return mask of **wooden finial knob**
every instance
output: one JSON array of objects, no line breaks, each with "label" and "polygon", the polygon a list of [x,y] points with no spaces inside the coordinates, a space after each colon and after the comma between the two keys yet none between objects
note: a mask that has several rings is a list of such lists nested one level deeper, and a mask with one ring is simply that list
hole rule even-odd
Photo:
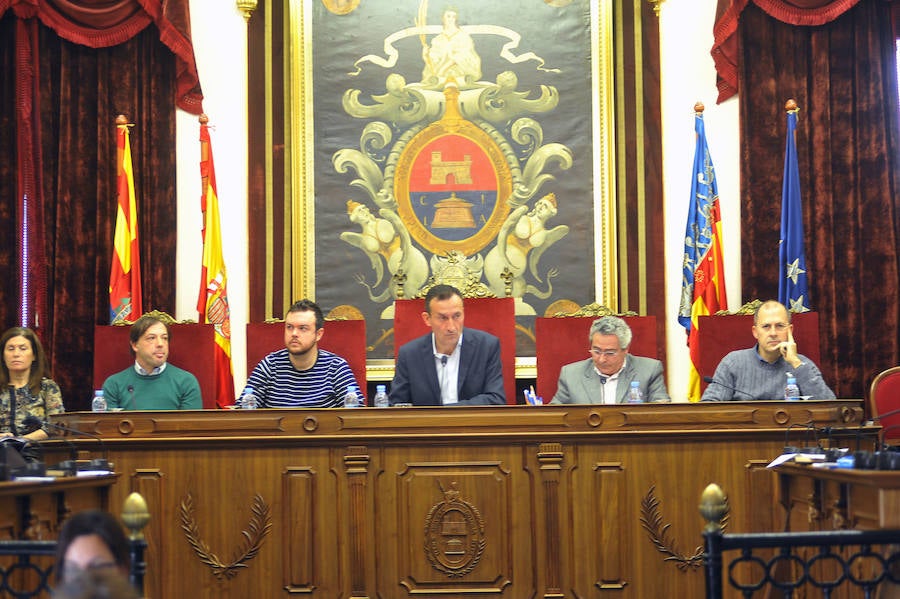
[{"label": "wooden finial knob", "polygon": [[206,125],[208,122],[208,116],[204,113],[202,113],[199,117],[199,121],[201,125]]},{"label": "wooden finial knob", "polygon": [[785,110],[791,112],[789,111],[794,111],[798,109],[798,105],[794,99],[788,99],[785,105]]},{"label": "wooden finial knob", "polygon": [[128,120],[126,116],[121,114],[116,117],[115,123],[116,121],[116,125],[124,125],[128,124]]},{"label": "wooden finial knob", "polygon": [[697,101],[694,106],[695,113],[701,113],[705,110],[705,106],[704,105],[701,101]]}]

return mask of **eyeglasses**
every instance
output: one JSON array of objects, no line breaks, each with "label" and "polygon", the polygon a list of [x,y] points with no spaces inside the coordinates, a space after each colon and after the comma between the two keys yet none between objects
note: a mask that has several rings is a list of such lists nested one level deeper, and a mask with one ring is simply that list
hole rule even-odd
[{"label": "eyeglasses", "polygon": [[603,350],[596,348],[590,348],[589,352],[598,357],[606,357],[611,358],[616,356],[622,350],[618,349]]},{"label": "eyeglasses", "polygon": [[787,323],[780,322],[780,323],[771,324],[771,323],[756,325],[756,327],[764,331],[769,331],[773,329],[773,328],[778,331],[782,331],[788,328],[790,325]]}]

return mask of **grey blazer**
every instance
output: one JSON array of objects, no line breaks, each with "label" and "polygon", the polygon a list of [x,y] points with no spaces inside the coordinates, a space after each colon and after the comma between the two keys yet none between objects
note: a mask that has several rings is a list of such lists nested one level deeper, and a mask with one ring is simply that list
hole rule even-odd
[{"label": "grey blazer", "polygon": [[[602,389],[600,378],[594,368],[593,361],[589,358],[585,360],[565,365],[561,370],[558,382],[558,389],[551,404],[592,404],[601,403]],[[625,366],[618,379],[616,403],[626,403],[631,381],[639,381],[641,390],[646,402],[670,401],[664,380],[662,363],[658,360],[629,354],[626,358]]]}]

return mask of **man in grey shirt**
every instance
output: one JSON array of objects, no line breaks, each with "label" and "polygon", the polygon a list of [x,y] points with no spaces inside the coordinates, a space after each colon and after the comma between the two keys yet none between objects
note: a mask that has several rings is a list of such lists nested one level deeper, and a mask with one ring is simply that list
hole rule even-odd
[{"label": "man in grey shirt", "polygon": [[789,373],[795,377],[801,396],[807,396],[811,399],[835,399],[835,394],[824,381],[820,371],[810,359],[798,353],[788,310],[779,302],[770,300],[761,304],[754,315],[753,336],[758,340],[755,347],[731,352],[724,357],[718,366],[711,382],[703,393],[701,401],[779,400],[784,398],[784,389]]}]

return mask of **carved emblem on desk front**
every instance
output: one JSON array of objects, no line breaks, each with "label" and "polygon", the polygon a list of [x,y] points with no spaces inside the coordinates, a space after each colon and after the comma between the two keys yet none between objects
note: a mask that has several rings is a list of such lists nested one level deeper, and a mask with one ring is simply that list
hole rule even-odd
[{"label": "carved emblem on desk front", "polygon": [[255,558],[272,527],[270,508],[259,494],[254,496],[251,507],[252,515],[248,524],[248,529],[241,532],[243,539],[234,551],[232,559],[227,562],[220,559],[218,555],[212,551],[207,542],[202,538],[194,512],[194,503],[192,495],[188,493],[180,504],[181,527],[187,540],[202,563],[208,566],[217,580],[230,580],[242,569],[247,568],[249,561]]},{"label": "carved emblem on desk front", "polygon": [[478,564],[485,548],[484,523],[479,511],[470,503],[461,498],[457,482],[452,482],[449,489],[441,488],[445,500],[433,506],[426,517],[425,526],[425,553],[433,567],[451,577],[461,577],[472,571]]}]

